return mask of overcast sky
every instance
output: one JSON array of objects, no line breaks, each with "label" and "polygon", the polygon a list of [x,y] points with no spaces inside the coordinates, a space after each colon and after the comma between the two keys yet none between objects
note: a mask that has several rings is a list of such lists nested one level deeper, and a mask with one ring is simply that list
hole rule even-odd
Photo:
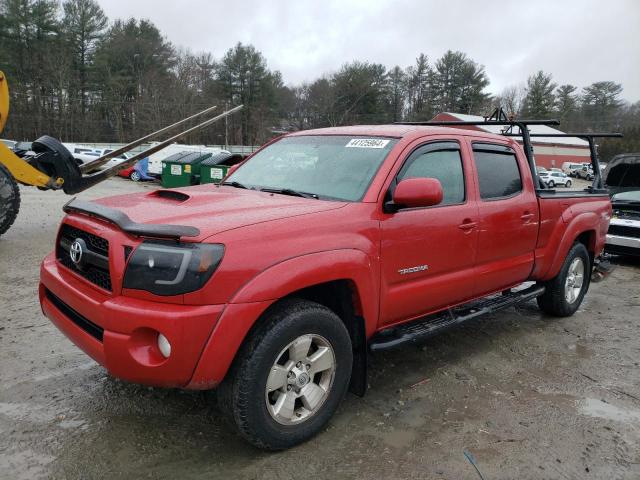
[{"label": "overcast sky", "polygon": [[541,69],[552,74],[557,83],[569,83],[582,87],[599,80],[612,80],[623,84],[625,98],[633,102],[640,100],[640,0],[474,0],[311,0],[280,1],[256,0],[185,0],[174,2],[163,0],[98,0],[110,19],[134,17],[152,20],[175,46],[190,48],[193,52],[208,51],[218,58],[238,41],[252,44],[265,55],[270,69],[281,70],[286,84],[297,84],[337,70],[341,64],[355,59],[381,63],[388,67],[410,65],[421,51],[433,61],[449,49],[463,51],[477,62],[484,65],[491,81],[490,92],[499,93],[505,86],[524,82],[529,74]]}]

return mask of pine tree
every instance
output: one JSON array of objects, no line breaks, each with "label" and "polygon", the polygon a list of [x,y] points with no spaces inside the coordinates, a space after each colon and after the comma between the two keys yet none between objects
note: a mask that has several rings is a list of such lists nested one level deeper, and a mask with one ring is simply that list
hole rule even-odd
[{"label": "pine tree", "polygon": [[527,81],[526,94],[523,104],[523,109],[522,116],[529,118],[550,118],[553,114],[555,102],[555,97],[554,92],[556,85],[552,80],[552,76],[541,70],[530,76]]}]

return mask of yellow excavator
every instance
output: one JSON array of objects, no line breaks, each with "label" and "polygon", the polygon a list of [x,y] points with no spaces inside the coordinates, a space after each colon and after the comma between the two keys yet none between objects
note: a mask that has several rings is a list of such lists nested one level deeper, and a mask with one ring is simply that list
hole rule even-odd
[{"label": "yellow excavator", "polygon": [[[72,155],[62,143],[46,134],[32,142],[31,152],[15,152],[0,141],[0,235],[6,232],[16,219],[20,206],[20,192],[18,184],[37,187],[42,190],[61,190],[70,195],[81,192],[115,175],[121,170],[128,168],[140,160],[159,151],[187,135],[202,129],[241,109],[243,105],[239,105],[214,117],[210,118],[140,152],[118,164],[91,174],[109,161],[169,131],[194,119],[210,113],[217,107],[213,106],[125,145],[83,165],[78,165]],[[7,121],[9,112],[9,88],[5,75],[0,70],[0,132],[1,134]]]}]

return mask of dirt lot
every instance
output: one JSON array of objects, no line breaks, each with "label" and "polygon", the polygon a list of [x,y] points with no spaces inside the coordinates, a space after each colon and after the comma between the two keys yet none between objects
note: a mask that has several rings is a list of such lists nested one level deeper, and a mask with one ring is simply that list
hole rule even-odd
[{"label": "dirt lot", "polygon": [[[209,394],[148,388],[116,381],[68,341],[41,314],[37,300],[38,269],[41,259],[52,249],[63,203],[69,199],[63,195],[23,188],[23,208],[17,223],[0,242],[0,477],[10,479],[53,478],[228,478],[257,479],[426,478],[467,479],[480,478],[464,455],[465,450],[474,456],[484,479],[566,478],[640,479],[640,262],[622,264],[606,282],[593,285],[580,311],[574,317],[560,320],[541,316],[534,302],[485,318],[430,340],[425,345],[373,357],[370,373],[370,390],[365,398],[348,397],[326,431],[308,443],[286,452],[269,455],[249,447],[220,420]],[[115,179],[82,196],[89,198],[152,187]]]}]

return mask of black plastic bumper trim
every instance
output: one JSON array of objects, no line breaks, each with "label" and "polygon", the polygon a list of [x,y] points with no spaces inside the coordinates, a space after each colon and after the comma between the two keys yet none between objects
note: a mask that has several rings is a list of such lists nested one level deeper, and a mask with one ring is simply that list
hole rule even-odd
[{"label": "black plastic bumper trim", "polygon": [[52,293],[49,289],[45,289],[45,294],[48,300],[62,313],[80,328],[96,339],[101,342],[103,341],[104,329],[89,320],[77,312]]}]

